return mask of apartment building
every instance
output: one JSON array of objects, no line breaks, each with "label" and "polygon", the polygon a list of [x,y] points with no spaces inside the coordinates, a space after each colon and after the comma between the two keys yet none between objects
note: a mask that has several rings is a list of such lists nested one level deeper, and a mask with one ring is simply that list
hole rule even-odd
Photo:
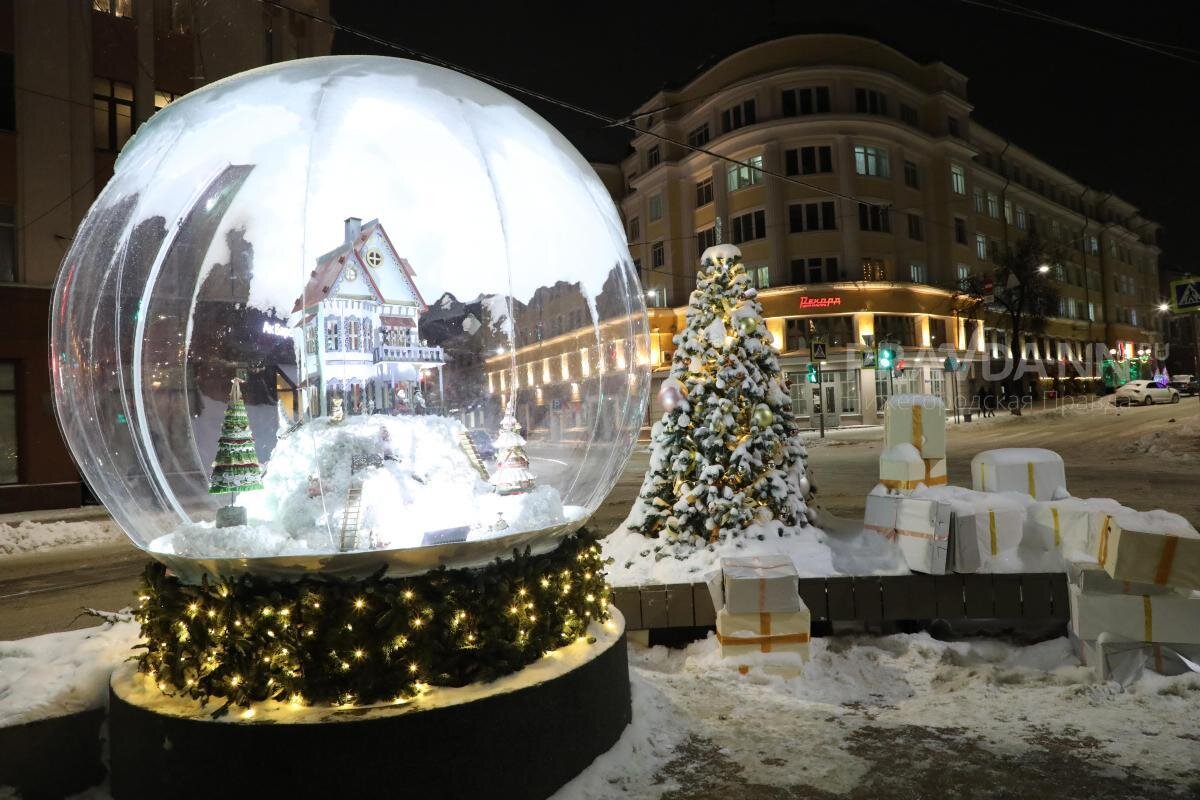
[{"label": "apartment building", "polygon": [[[53,418],[47,362],[47,324],[52,287],[76,227],[112,173],[118,152],[142,122],[174,99],[198,87],[243,70],[285,59],[329,54],[333,30],[301,15],[262,4],[225,0],[47,0],[35,3],[0,0],[0,309],[0,469],[0,512],[78,504],[82,495],[81,483]],[[327,16],[329,0],[291,0],[292,7]]]},{"label": "apartment building", "polygon": [[[1120,197],[1089,187],[972,120],[966,76],[943,63],[920,64],[884,44],[852,35],[803,35],[767,42],[726,57],[681,86],[661,91],[633,111],[640,130],[622,167],[620,202],[635,263],[648,295],[659,375],[667,368],[702,251],[719,239],[739,245],[790,373],[796,409],[804,417],[823,409],[826,424],[874,421],[890,393],[921,392],[968,395],[989,374],[984,368],[1013,350],[1001,314],[965,308],[957,291],[964,277],[989,274],[1005,249],[1035,230],[1063,255],[1053,275],[1062,298],[1057,314],[1040,334],[1023,337],[1022,350],[1053,377],[1042,386],[1064,386],[1051,379],[1060,372],[1073,389],[1086,389],[1105,379],[1071,364],[1101,351],[1126,364],[1160,340],[1155,314],[1159,301],[1157,226]],[[898,341],[910,354],[899,376],[869,368],[868,341]],[[823,336],[831,348],[819,387],[803,380],[813,336]],[[944,371],[946,355],[966,366],[956,373]]]}]

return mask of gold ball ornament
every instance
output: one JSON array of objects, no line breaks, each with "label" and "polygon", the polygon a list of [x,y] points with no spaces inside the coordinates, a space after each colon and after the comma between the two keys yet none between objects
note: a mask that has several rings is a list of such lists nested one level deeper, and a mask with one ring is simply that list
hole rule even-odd
[{"label": "gold ball ornament", "polygon": [[747,336],[756,332],[761,321],[759,317],[755,316],[740,316],[737,321],[737,327],[740,333]]},{"label": "gold ball ornament", "polygon": [[758,404],[754,410],[751,421],[761,429],[765,429],[773,424],[775,417],[774,412],[765,404]]}]

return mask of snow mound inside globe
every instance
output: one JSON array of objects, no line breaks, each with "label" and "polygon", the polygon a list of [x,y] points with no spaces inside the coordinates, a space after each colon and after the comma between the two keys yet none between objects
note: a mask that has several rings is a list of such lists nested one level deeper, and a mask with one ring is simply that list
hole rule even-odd
[{"label": "snow mound inside globe", "polygon": [[55,292],[50,355],[57,416],[83,477],[135,543],[174,567],[195,561],[211,572],[363,571],[386,563],[394,574],[482,562],[518,547],[545,550],[587,520],[614,485],[644,422],[650,357],[646,312],[618,213],[597,174],[557,131],[518,101],[472,78],[421,63],[378,57],[332,57],[286,62],[234,76],[184,96],[145,122],[118,159],[114,176],[88,213],[63,263]]}]

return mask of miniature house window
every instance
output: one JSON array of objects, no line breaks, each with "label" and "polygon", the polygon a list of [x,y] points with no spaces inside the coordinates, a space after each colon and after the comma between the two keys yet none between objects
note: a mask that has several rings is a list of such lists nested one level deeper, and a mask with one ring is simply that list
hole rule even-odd
[{"label": "miniature house window", "polygon": [[373,331],[372,324],[370,319],[363,319],[363,350],[366,352],[372,352],[374,343],[373,338]]},{"label": "miniature house window", "polygon": [[305,336],[306,352],[310,354],[314,354],[318,351],[317,334],[317,328],[315,323],[310,323],[305,326]]},{"label": "miniature house window", "polygon": [[360,334],[360,321],[356,318],[350,318],[346,320],[346,350],[351,351],[357,351],[361,349]]},{"label": "miniature house window", "polygon": [[340,320],[337,318],[329,318],[326,320],[325,333],[325,351],[336,351],[340,349]]},{"label": "miniature house window", "polygon": [[367,265],[373,268],[378,268],[383,262],[383,257],[381,252],[377,248],[372,248],[367,251],[365,258]]}]

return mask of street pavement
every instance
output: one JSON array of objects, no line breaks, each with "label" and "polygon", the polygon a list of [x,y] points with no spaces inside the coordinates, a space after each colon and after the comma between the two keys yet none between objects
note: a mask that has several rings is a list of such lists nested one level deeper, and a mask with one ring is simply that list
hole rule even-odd
[{"label": "street pavement", "polygon": [[[1182,515],[1195,524],[1200,523],[1200,493],[1195,490],[1195,469],[1200,460],[1200,442],[1195,434],[1172,436],[1175,457],[1131,452],[1134,440],[1152,433],[1177,431],[1183,423],[1200,424],[1200,403],[1190,397],[1179,404],[1117,410],[1105,405],[1062,408],[1035,408],[1018,418],[1006,415],[951,426],[948,435],[948,472],[951,484],[970,486],[970,459],[983,449],[1014,446],[1051,448],[1064,456],[1070,493],[1082,497],[1110,497],[1138,509],[1164,508]],[[96,624],[94,619],[78,616],[82,606],[114,610],[129,605],[146,557],[128,542],[0,558],[0,641]],[[830,430],[824,440],[806,432],[810,472],[818,489],[817,504],[822,510],[850,520],[861,518],[866,495],[876,483],[878,457],[883,445],[881,427]],[[599,533],[610,531],[625,517],[639,489],[648,461],[648,448],[639,445],[609,495],[601,504],[589,526]],[[38,512],[38,519],[53,519],[54,513]]]}]

